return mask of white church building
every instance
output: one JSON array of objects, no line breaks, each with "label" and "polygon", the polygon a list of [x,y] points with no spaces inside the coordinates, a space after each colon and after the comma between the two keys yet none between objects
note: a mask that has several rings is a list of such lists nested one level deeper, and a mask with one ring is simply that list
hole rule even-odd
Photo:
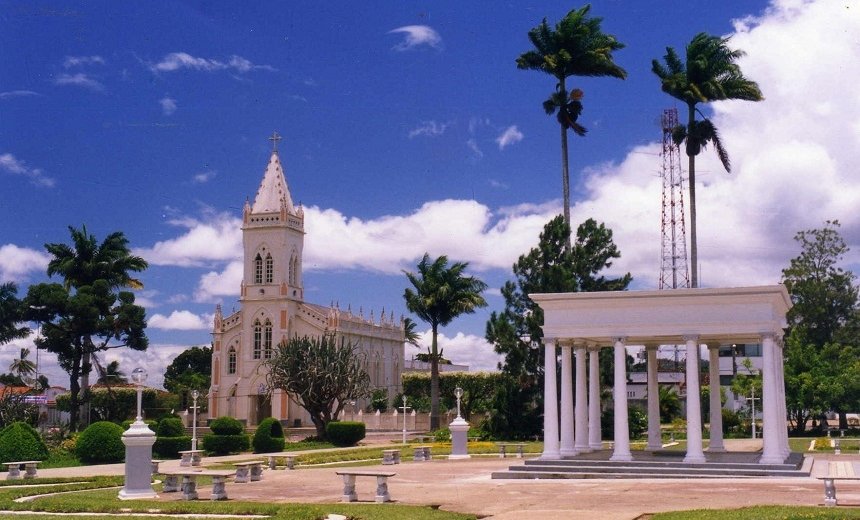
[{"label": "white church building", "polygon": [[242,228],[244,255],[243,279],[239,291],[239,310],[225,317],[219,304],[214,316],[212,371],[209,405],[210,417],[231,416],[251,426],[271,416],[290,426],[307,425],[311,423],[305,411],[279,389],[271,393],[266,386],[265,361],[269,360],[280,342],[296,337],[334,334],[337,339],[355,343],[364,357],[372,388],[386,388],[390,400],[401,388],[401,376],[404,364],[404,332],[401,318],[395,319],[393,314],[367,317],[340,309],[339,305],[321,306],[304,301],[303,270],[304,210],[293,203],[277,150],[278,135],[274,134],[271,139],[275,145],[253,203],[245,202]]}]

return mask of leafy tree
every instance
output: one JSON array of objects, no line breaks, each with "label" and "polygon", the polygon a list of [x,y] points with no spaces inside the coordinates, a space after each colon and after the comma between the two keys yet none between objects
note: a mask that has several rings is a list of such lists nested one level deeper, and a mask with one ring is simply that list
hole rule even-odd
[{"label": "leafy tree", "polygon": [[25,394],[19,394],[7,391],[0,391],[0,429],[16,422],[25,422],[31,425],[36,425],[38,421],[39,410],[37,405],[30,403],[25,400]]},{"label": "leafy tree", "polygon": [[[180,353],[166,368],[164,376],[164,387],[170,392],[182,397],[181,407],[187,407],[191,392],[196,389],[204,396],[208,392],[211,381],[211,364],[212,348],[208,346],[195,346]],[[198,401],[202,408],[206,406],[206,399]]]},{"label": "leafy tree", "polygon": [[431,404],[430,425],[431,431],[440,428],[439,409],[439,371],[438,366],[441,355],[437,341],[439,327],[447,325],[462,314],[470,314],[480,307],[485,307],[487,303],[481,294],[487,286],[484,282],[475,277],[463,275],[469,263],[463,262],[455,262],[449,266],[447,256],[443,255],[432,261],[426,252],[418,266],[418,273],[403,271],[413,287],[405,289],[404,298],[408,309],[431,326],[432,338],[430,350],[431,376]]},{"label": "leafy tree", "polygon": [[[577,228],[576,239],[571,248],[566,247],[571,230],[561,215],[548,222],[541,234],[538,246],[519,258],[513,268],[515,280],[506,282],[501,290],[506,309],[498,313],[493,311],[486,327],[486,338],[504,358],[499,368],[512,380],[512,388],[499,388],[496,397],[496,406],[505,408],[494,408],[494,419],[490,426],[494,435],[510,438],[525,438],[539,433],[541,424],[543,379],[542,310],[527,296],[532,293],[604,291],[625,290],[633,278],[628,273],[618,278],[609,278],[601,274],[621,254],[612,239],[612,231],[592,219],[588,219]],[[610,375],[611,349],[601,349],[601,380]],[[517,424],[528,427],[528,432],[515,429]]]},{"label": "leafy tree", "polygon": [[557,82],[555,90],[542,105],[547,115],[556,115],[561,131],[563,196],[565,222],[570,226],[570,189],[567,130],[572,129],[578,136],[584,136],[587,130],[576,122],[583,108],[581,101],[583,93],[580,89],[567,90],[566,79],[572,76],[626,78],[626,71],[613,62],[612,52],[625,48],[613,35],[603,33],[601,29],[602,18],[589,17],[590,5],[572,10],[552,29],[544,17],[542,23],[528,32],[528,37],[534,48],[520,55],[516,61],[518,69],[537,70],[553,76]]},{"label": "leafy tree", "polygon": [[803,432],[809,419],[829,410],[836,410],[840,416],[840,427],[847,427],[846,412],[860,407],[860,341],[857,315],[858,291],[854,284],[855,275],[838,265],[849,250],[838,231],[839,221],[826,221],[824,228],[801,231],[794,238],[801,246],[801,252],[783,271],[783,282],[790,294],[794,305],[788,315],[789,328],[785,340],[785,375],[787,408],[796,432]]},{"label": "leafy tree", "polygon": [[365,360],[355,344],[348,343],[342,339],[339,343],[335,337],[327,334],[320,337],[297,337],[279,344],[271,359],[264,362],[268,369],[267,381],[269,390],[281,389],[308,412],[320,438],[325,438],[326,425],[337,417],[349,401],[369,396],[370,378],[364,368]]},{"label": "leafy tree", "polygon": [[670,423],[676,418],[680,416],[682,408],[681,400],[677,392],[673,388],[666,386],[658,386],[659,401],[660,407],[660,417],[661,423]]},{"label": "leafy tree", "polygon": [[[448,410],[456,408],[455,388],[459,387],[464,391],[461,401],[461,412],[464,418],[469,421],[473,412],[485,412],[490,410],[491,400],[494,392],[505,381],[502,374],[495,372],[443,372],[439,377],[441,400],[442,405]],[[415,407],[415,402],[419,403],[429,399],[430,391],[430,375],[426,373],[416,372],[402,374],[403,394],[407,395],[409,406]]]},{"label": "leafy tree", "polygon": [[18,375],[6,373],[2,373],[4,374],[0,374],[0,384],[8,386],[26,386],[25,382]]},{"label": "leafy tree", "polygon": [[20,356],[14,359],[10,365],[9,370],[23,381],[28,382],[32,380],[32,376],[36,373],[36,367],[34,363],[28,359],[30,353],[30,349],[21,347],[20,352]]},{"label": "leafy tree", "polygon": [[131,276],[131,272],[140,272],[148,266],[145,260],[130,253],[126,237],[120,232],[111,233],[100,243],[85,228],[77,229],[69,227],[73,244],[49,243],[45,247],[52,257],[47,270],[48,276],[61,275],[63,283],[44,283],[30,286],[25,302],[27,306],[27,319],[42,323],[42,336],[36,340],[37,347],[56,354],[60,365],[70,375],[70,429],[77,429],[82,390],[87,391],[89,372],[92,368],[91,355],[109,349],[127,347],[137,350],[145,350],[149,344],[144,331],[146,326],[144,309],[134,303],[135,299],[131,292],[119,290],[124,287],[141,288],[141,282]]},{"label": "leafy tree", "polygon": [[[697,109],[698,104],[721,100],[737,100],[761,101],[763,97],[757,83],[746,78],[735,61],[745,54],[740,50],[733,50],[728,47],[729,39],[699,32],[686,47],[686,62],[682,62],[676,51],[671,47],[667,47],[663,63],[656,59],[652,61],[652,71],[660,78],[662,91],[687,104],[688,120],[687,125],[680,125],[673,130],[673,140],[678,145],[685,143],[685,149],[688,156],[690,227],[690,258],[692,269],[691,287],[698,287],[698,271],[695,183],[695,158],[708,143],[712,143],[727,173],[731,171],[729,156],[722,144],[716,126]],[[702,120],[696,120],[696,113],[702,116]]]},{"label": "leafy tree", "polygon": [[17,285],[13,282],[7,282],[0,285],[0,346],[13,340],[27,337],[30,333],[30,329],[21,325],[25,320],[23,302],[17,298]]}]

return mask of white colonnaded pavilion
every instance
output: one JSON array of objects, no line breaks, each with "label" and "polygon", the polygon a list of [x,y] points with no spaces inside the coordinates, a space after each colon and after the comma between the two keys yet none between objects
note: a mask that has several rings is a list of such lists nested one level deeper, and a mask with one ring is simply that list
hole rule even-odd
[{"label": "white colonnaded pavilion", "polygon": [[[544,312],[545,372],[544,401],[544,449],[540,459],[559,460],[601,449],[598,350],[610,346],[614,349],[614,443],[610,461],[633,461],[630,446],[627,409],[626,345],[645,345],[647,353],[648,389],[648,451],[661,448],[656,352],[659,345],[686,345],[686,378],[687,448],[684,463],[706,463],[703,447],[700,393],[691,389],[699,389],[700,345],[706,345],[709,351],[710,407],[710,452],[724,452],[719,384],[718,348],[721,344],[742,343],[761,343],[763,351],[763,448],[759,463],[764,464],[782,464],[790,455],[786,422],[782,337],[791,300],[783,285],[753,287],[677,289],[671,290],[530,294]],[[561,348],[561,398],[559,403],[556,371],[557,348]]]}]

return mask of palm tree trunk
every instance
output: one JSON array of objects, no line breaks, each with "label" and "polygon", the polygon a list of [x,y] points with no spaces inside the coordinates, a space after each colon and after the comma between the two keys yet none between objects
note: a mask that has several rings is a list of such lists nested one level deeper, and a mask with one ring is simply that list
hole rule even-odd
[{"label": "palm tree trunk", "polygon": [[[698,288],[698,259],[697,248],[696,213],[695,180],[695,155],[691,154],[688,146],[687,150],[688,160],[689,206],[690,210],[690,251],[691,273],[691,288]],[[695,121],[695,109],[694,105],[688,104],[688,111],[689,115],[688,120],[687,136],[688,141],[693,132]]]},{"label": "palm tree trunk", "polygon": [[430,426],[430,430],[436,430],[440,428],[439,405],[439,369],[438,365],[437,324],[433,324],[432,328],[431,359],[431,403]]},{"label": "palm tree trunk", "polygon": [[[563,203],[565,223],[572,229],[570,214],[570,193],[569,170],[568,148],[567,129],[563,124],[560,124],[561,136],[562,162]],[[563,76],[560,80],[561,91],[566,94],[565,80]],[[571,240],[569,234],[566,243],[567,249],[571,250]]]}]

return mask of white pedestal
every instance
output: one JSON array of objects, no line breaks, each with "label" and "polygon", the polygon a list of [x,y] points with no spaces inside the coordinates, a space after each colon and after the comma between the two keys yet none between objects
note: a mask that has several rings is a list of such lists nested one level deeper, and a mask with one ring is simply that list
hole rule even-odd
[{"label": "white pedestal", "polygon": [[469,424],[461,417],[458,417],[450,423],[449,428],[451,433],[452,447],[452,451],[448,458],[451,459],[468,459],[470,456],[467,451],[467,436],[469,428]]},{"label": "white pedestal", "polygon": [[122,435],[122,441],[126,447],[125,468],[125,485],[119,493],[119,498],[124,500],[129,499],[150,499],[158,497],[151,484],[152,470],[152,447],[156,438],[154,433],[143,421],[137,421]]}]

